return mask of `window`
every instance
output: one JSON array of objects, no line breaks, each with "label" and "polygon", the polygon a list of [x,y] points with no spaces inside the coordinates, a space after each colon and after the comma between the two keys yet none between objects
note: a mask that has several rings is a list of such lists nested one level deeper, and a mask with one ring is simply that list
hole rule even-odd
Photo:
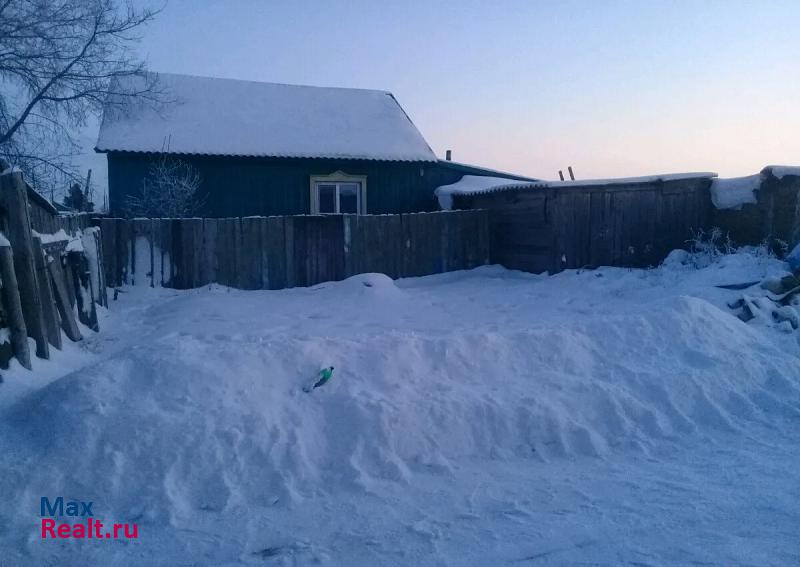
[{"label": "window", "polygon": [[366,176],[350,176],[341,171],[327,176],[311,176],[311,213],[322,214],[366,214]]}]

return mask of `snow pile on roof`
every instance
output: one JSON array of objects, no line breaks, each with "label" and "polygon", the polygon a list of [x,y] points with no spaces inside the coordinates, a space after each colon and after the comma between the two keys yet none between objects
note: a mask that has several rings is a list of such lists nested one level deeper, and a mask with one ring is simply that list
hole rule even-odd
[{"label": "snow pile on roof", "polygon": [[771,171],[772,175],[779,179],[781,179],[786,176],[800,176],[800,166],[767,166],[763,171]]},{"label": "snow pile on roof", "polygon": [[658,181],[672,181],[686,179],[714,178],[718,174],[711,172],[693,172],[687,173],[665,174],[635,177],[560,181],[522,181],[499,177],[486,177],[467,175],[457,182],[452,184],[438,187],[435,192],[441,208],[446,211],[453,207],[453,196],[458,195],[479,194],[514,189],[576,187],[627,184],[652,183]]},{"label": "snow pile on roof", "polygon": [[158,109],[139,103],[125,112],[111,111],[105,112],[97,143],[97,151],[159,152],[167,147],[172,153],[237,156],[258,156],[418,161],[435,161],[436,157],[422,136],[390,92],[373,90],[302,86],[159,73],[159,85],[173,101]]},{"label": "snow pile on roof", "polygon": [[629,177],[619,178],[605,178],[581,180],[582,179],[563,181],[549,181],[545,182],[547,187],[593,186],[618,185],[628,184],[651,183],[661,181],[671,181],[693,179],[698,179],[715,178],[718,174],[714,172],[686,172],[684,173],[658,174],[646,176]]},{"label": "snow pile on roof", "polygon": [[757,203],[756,191],[760,188],[762,181],[762,174],[734,178],[720,178],[712,180],[711,191],[711,196],[714,206],[718,209],[739,209],[745,204],[753,204]]},{"label": "snow pile on roof", "polygon": [[[34,390],[30,372],[4,371],[0,408],[18,385],[30,393],[0,411],[0,489],[5,505],[0,543],[8,564],[174,565],[179,564],[465,565],[514,564],[556,549],[555,563],[618,563],[620,557],[644,558],[651,564],[686,563],[764,563],[757,558],[796,557],[797,501],[783,497],[796,489],[797,433],[800,422],[800,364],[796,336],[739,321],[724,303],[740,294],[713,286],[785,275],[785,263],[739,254],[700,271],[676,264],[649,270],[605,269],[541,277],[492,268],[395,282],[373,273],[315,287],[268,292],[211,288],[185,291],[126,288],[101,335],[87,337],[80,360],[71,359],[70,344],[42,369],[60,379]],[[32,520],[44,495],[93,501],[95,521],[139,523],[144,540],[96,545],[44,545]],[[300,391],[322,367],[335,366],[332,381],[308,395]],[[714,529],[685,529],[707,519]]]},{"label": "snow pile on roof", "polygon": [[471,175],[464,175],[458,182],[451,184],[438,187],[434,192],[442,209],[449,210],[453,207],[453,195],[463,195],[483,193],[515,187],[530,186],[532,182],[522,181],[500,177],[481,176]]}]

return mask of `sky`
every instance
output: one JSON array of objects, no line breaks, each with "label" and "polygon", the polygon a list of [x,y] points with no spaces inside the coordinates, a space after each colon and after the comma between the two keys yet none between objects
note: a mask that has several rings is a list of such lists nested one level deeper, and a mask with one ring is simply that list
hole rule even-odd
[{"label": "sky", "polygon": [[756,173],[767,164],[800,164],[800,3],[796,1],[566,1],[362,1],[171,0],[143,34],[138,48],[151,70],[282,83],[383,89],[393,93],[440,158],[451,148],[454,160],[546,179],[555,178],[571,164],[578,178],[617,177],[673,172],[712,171],[726,177]]}]

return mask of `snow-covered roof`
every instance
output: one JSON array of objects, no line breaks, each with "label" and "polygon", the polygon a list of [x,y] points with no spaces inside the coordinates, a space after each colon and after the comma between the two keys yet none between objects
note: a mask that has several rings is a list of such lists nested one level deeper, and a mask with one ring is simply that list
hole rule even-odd
[{"label": "snow-covered roof", "polygon": [[714,179],[711,186],[711,193],[712,201],[717,209],[739,209],[746,204],[757,204],[757,199],[756,191],[760,189],[763,182],[771,176],[780,179],[786,176],[800,176],[800,166],[784,166],[772,165],[764,167],[759,174],[743,177]]},{"label": "snow-covered roof", "polygon": [[694,172],[690,173],[662,174],[649,176],[618,178],[560,181],[534,181],[530,182],[498,177],[487,177],[468,175],[463,176],[458,182],[448,185],[438,187],[435,192],[441,208],[445,210],[452,208],[454,195],[470,195],[517,189],[599,186],[608,185],[650,183],[657,181],[671,181],[685,179],[715,178],[718,174],[711,172]]},{"label": "snow-covered roof", "polygon": [[770,166],[766,166],[762,171],[762,173],[771,173],[775,178],[781,179],[785,176],[800,176],[800,166],[790,166],[772,165]]},{"label": "snow-covered roof", "polygon": [[131,105],[124,111],[106,109],[96,147],[97,151],[161,152],[166,148],[172,153],[235,156],[333,158],[403,161],[437,161],[434,153],[391,93],[384,91],[360,89],[302,86],[160,73],[157,82],[169,101],[159,108],[143,103]]},{"label": "snow-covered roof", "polygon": [[762,181],[762,174],[754,174],[756,175],[734,178],[720,178],[712,180],[711,191],[711,196],[714,206],[718,209],[739,209],[745,204],[753,204],[757,203],[755,191],[759,189]]}]

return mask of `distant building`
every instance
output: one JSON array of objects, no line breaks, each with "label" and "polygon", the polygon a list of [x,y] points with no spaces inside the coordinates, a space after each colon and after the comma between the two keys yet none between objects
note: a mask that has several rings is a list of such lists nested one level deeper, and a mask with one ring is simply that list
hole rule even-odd
[{"label": "distant building", "polygon": [[434,188],[457,181],[464,175],[487,175],[521,179],[527,178],[437,159],[430,147],[391,93],[373,90],[301,86],[167,74],[161,74],[158,79],[170,102],[158,109],[142,104],[124,111],[105,111],[95,151],[107,153],[110,214],[124,216],[126,198],[139,192],[153,158],[166,152],[189,163],[199,172],[204,205],[201,215],[215,217],[325,213],[378,214],[437,210]]}]

